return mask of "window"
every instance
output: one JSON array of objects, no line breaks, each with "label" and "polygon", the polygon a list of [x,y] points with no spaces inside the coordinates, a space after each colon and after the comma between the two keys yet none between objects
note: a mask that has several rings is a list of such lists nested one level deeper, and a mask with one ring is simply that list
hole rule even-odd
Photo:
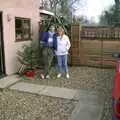
[{"label": "window", "polygon": [[16,37],[16,41],[19,41],[30,40],[31,38],[30,23],[30,19],[22,18],[15,18],[15,25]]}]

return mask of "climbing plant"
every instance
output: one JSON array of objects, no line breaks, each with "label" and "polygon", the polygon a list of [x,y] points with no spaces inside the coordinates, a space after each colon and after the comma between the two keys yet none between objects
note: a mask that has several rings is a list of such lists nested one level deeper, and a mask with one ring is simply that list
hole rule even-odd
[{"label": "climbing plant", "polygon": [[64,29],[66,34],[69,34],[71,27],[71,23],[64,18],[65,17],[59,16],[50,16],[44,21],[43,26],[43,31],[48,31],[49,27],[52,25],[54,25],[57,29],[59,26],[62,27]]}]

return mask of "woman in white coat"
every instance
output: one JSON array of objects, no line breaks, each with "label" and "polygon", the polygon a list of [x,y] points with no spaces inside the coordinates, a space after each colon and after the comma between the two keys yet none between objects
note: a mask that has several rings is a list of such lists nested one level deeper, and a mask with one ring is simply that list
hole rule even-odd
[{"label": "woman in white coat", "polygon": [[64,29],[62,28],[58,28],[58,32],[57,43],[57,50],[55,51],[57,59],[57,78],[60,78],[62,74],[62,68],[64,71],[67,79],[68,78],[70,77],[69,75],[68,66],[68,62],[67,64],[68,60],[68,52],[70,48],[71,44],[70,46],[70,41],[68,36],[66,35],[65,34]]}]

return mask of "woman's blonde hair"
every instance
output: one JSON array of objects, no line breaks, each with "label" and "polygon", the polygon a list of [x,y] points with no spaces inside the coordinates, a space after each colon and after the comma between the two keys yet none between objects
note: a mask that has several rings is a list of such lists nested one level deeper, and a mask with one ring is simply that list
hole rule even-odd
[{"label": "woman's blonde hair", "polygon": [[64,29],[62,27],[58,27],[57,31],[59,32],[60,31],[64,33]]}]

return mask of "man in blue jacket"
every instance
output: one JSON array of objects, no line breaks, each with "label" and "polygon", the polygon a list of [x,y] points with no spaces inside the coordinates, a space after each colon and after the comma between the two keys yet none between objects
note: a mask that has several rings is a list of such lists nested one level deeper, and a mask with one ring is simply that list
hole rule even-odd
[{"label": "man in blue jacket", "polygon": [[52,60],[53,62],[54,52],[56,49],[57,51],[57,34],[55,32],[55,27],[54,26],[50,26],[49,31],[47,32],[42,32],[40,38],[40,43],[42,44],[43,48],[43,53],[44,67],[44,74],[41,76],[43,80],[45,78],[50,78],[50,74],[49,76]]}]

